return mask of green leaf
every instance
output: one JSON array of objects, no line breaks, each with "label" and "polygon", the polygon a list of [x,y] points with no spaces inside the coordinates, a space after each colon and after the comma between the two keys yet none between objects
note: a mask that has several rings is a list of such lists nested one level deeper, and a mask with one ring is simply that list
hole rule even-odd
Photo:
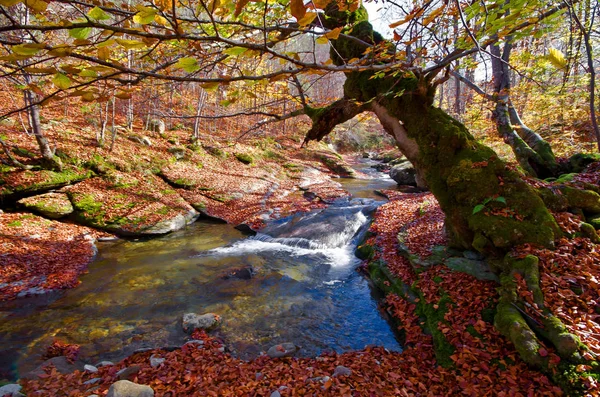
[{"label": "green leaf", "polygon": [[118,43],[118,44],[127,49],[138,49],[145,48],[146,44],[140,41],[135,40],[121,39],[118,38],[114,40]]},{"label": "green leaf", "polygon": [[61,73],[56,73],[52,81],[54,85],[58,88],[62,90],[67,90],[71,85],[71,80],[65,75]]},{"label": "green leaf", "polygon": [[506,205],[507,203],[506,204],[506,199],[504,197],[500,196],[494,199],[496,202],[500,202]]},{"label": "green leaf", "polygon": [[485,205],[483,204],[478,204],[480,205],[476,205],[473,210],[472,213],[474,215],[478,213],[484,209],[485,207]]},{"label": "green leaf", "polygon": [[139,5],[135,7],[140,11],[133,17],[134,22],[143,25],[151,23],[155,21],[155,15],[159,12],[156,9]]},{"label": "green leaf", "polygon": [[69,31],[69,35],[74,38],[77,39],[84,40],[88,38],[92,31],[92,27],[84,27],[82,28],[78,28],[70,29]]},{"label": "green leaf", "polygon": [[248,49],[243,47],[239,47],[235,46],[237,47],[231,47],[224,50],[223,53],[232,56],[238,56],[242,54],[248,50]]},{"label": "green leaf", "polygon": [[110,19],[111,18],[109,14],[108,14],[100,8],[96,6],[91,10],[87,13],[88,17],[92,19],[97,21]]},{"label": "green leaf", "polygon": [[215,82],[210,82],[206,83],[200,84],[201,87],[207,91],[216,91],[218,88],[220,84],[221,83]]},{"label": "green leaf", "polygon": [[95,70],[85,69],[79,73],[79,76],[84,77],[90,77],[94,78],[98,76],[98,74]]},{"label": "green leaf", "polygon": [[22,44],[11,47],[13,53],[24,56],[32,56],[36,54],[36,53],[40,51],[41,47],[39,44]]},{"label": "green leaf", "polygon": [[178,60],[178,62],[173,66],[176,68],[182,69],[188,73],[192,73],[196,71],[200,68],[196,59],[189,57],[185,57],[187,58],[182,58]]},{"label": "green leaf", "polygon": [[233,101],[227,100],[221,100],[220,103],[221,106],[225,107],[229,106],[232,102]]}]

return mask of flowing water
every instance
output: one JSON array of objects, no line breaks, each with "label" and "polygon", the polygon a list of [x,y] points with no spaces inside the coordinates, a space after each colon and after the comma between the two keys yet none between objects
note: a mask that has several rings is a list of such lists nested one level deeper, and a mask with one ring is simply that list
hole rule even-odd
[{"label": "flowing water", "polygon": [[387,176],[371,171],[364,161],[358,166],[373,179],[340,181],[357,199],[340,201],[326,209],[298,215],[273,222],[255,236],[247,237],[229,225],[199,221],[181,231],[159,238],[138,241],[124,240],[112,243],[99,243],[99,254],[77,288],[60,293],[23,299],[0,306],[0,377],[15,377],[37,366],[45,348],[56,338],[82,345],[80,356],[86,361],[117,360],[141,348],[180,345],[187,339],[181,328],[181,316],[188,312],[202,313],[213,312],[223,316],[223,323],[215,333],[224,340],[227,347],[237,356],[251,358],[275,344],[288,341],[301,346],[300,354],[314,355],[326,350],[346,351],[374,343],[395,350],[400,349],[394,333],[377,308],[377,297],[369,287],[367,280],[355,271],[360,261],[352,255],[358,240],[368,227],[370,215],[381,202],[374,199],[373,189],[392,188],[396,185]]}]

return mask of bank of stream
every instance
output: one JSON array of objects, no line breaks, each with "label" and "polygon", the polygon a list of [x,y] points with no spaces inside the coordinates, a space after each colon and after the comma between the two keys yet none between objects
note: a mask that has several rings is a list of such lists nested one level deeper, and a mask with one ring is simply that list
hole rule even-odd
[{"label": "bank of stream", "polygon": [[401,349],[394,332],[377,309],[378,294],[371,290],[366,279],[355,270],[360,262],[353,254],[357,242],[368,226],[371,213],[384,202],[372,192],[376,189],[394,189],[395,183],[385,175],[370,169],[371,162],[364,160],[356,168],[366,173],[369,179],[344,179],[339,181],[355,198],[339,201],[325,209],[298,215],[272,222],[256,236],[247,236],[229,225],[200,220],[185,229],[160,238],[98,243],[99,253],[77,288],[60,293],[16,300],[0,305],[0,377],[16,378],[39,365],[45,350],[55,338],[81,345],[81,359],[91,363],[103,360],[117,360],[139,349],[180,345],[187,339],[181,328],[181,314],[213,312],[222,316],[223,324],[214,332],[234,355],[250,359],[278,342],[292,342],[301,347],[300,355],[315,355],[327,350],[345,351],[375,344],[394,350]]}]

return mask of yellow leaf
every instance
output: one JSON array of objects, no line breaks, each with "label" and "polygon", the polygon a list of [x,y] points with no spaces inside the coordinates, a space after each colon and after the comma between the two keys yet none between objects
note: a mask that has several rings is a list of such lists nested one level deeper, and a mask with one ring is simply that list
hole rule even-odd
[{"label": "yellow leaf", "polygon": [[412,11],[408,14],[401,20],[396,22],[389,25],[389,28],[395,28],[413,19],[418,17],[423,14],[424,10],[424,9],[420,8]]},{"label": "yellow leaf", "polygon": [[118,43],[118,44],[127,49],[137,49],[146,48],[146,44],[140,41],[134,40],[124,39],[120,39],[118,38],[114,40]]},{"label": "yellow leaf", "polygon": [[53,79],[52,80],[53,84],[58,88],[62,90],[67,90],[71,85],[71,80],[65,75],[61,73],[56,73]]},{"label": "yellow leaf", "polygon": [[219,82],[207,82],[209,83],[204,83],[200,84],[201,87],[207,91],[216,91],[218,88],[220,84]]},{"label": "yellow leaf", "polygon": [[303,0],[291,0],[290,3],[290,11],[292,15],[293,16],[297,19],[299,23],[304,18],[306,14],[306,8],[304,4]]},{"label": "yellow leaf", "polygon": [[423,25],[427,25],[430,23],[438,16],[444,11],[445,5],[443,5],[433,11],[426,17],[425,17],[423,21]]},{"label": "yellow leaf", "polygon": [[7,7],[8,7],[12,6],[21,2],[21,0],[0,0],[0,5]]},{"label": "yellow leaf", "polygon": [[565,57],[563,53],[559,50],[555,48],[550,48],[549,50],[548,59],[553,65],[559,69],[565,69],[567,66],[567,62]]},{"label": "yellow leaf", "polygon": [[304,17],[298,20],[298,24],[301,26],[306,26],[310,24],[316,18],[317,14],[316,12],[306,12]]},{"label": "yellow leaf", "polygon": [[330,0],[312,0],[312,2],[316,8],[321,9],[325,9],[325,7],[332,1]]},{"label": "yellow leaf", "polygon": [[154,18],[155,22],[159,24],[164,26],[169,27],[170,25],[166,18],[163,17],[157,14]]},{"label": "yellow leaf", "polygon": [[329,42],[327,38],[328,37],[322,36],[316,39],[316,41],[317,44],[327,44]]},{"label": "yellow leaf", "polygon": [[128,92],[119,92],[114,96],[120,99],[130,99],[132,96],[132,94]]},{"label": "yellow leaf", "polygon": [[49,4],[44,1],[40,0],[24,0],[24,4],[28,7],[35,11],[36,13],[40,13],[45,11],[47,9],[48,5]]},{"label": "yellow leaf", "polygon": [[325,37],[332,40],[336,40],[339,36],[340,33],[342,29],[342,27],[338,27],[326,33],[323,37]]}]

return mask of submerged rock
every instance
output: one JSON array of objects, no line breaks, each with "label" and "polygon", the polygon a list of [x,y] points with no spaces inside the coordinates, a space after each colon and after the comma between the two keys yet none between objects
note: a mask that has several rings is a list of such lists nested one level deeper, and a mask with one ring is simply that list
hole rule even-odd
[{"label": "submerged rock", "polygon": [[32,371],[24,375],[23,378],[28,379],[35,379],[42,375],[46,374],[44,368],[50,365],[53,365],[57,371],[62,374],[68,374],[73,372],[77,370],[81,371],[84,370],[84,363],[80,361],[76,361],[72,363],[64,356],[60,356],[58,357],[54,357],[43,362],[42,364]]},{"label": "submerged rock", "polygon": [[222,279],[227,280],[231,279],[246,280],[250,280],[256,273],[255,269],[251,266],[247,266],[242,268],[234,269],[232,270],[227,272],[222,278]]},{"label": "submerged rock", "polygon": [[221,320],[220,316],[213,313],[209,313],[201,315],[196,314],[192,313],[187,313],[183,315],[182,323],[183,329],[186,333],[190,334],[196,329],[210,330],[216,327],[220,324]]},{"label": "submerged rock", "polygon": [[281,344],[275,345],[268,349],[267,355],[272,358],[278,358],[290,356],[294,355],[299,349],[297,346],[292,343],[287,342]]},{"label": "submerged rock", "polygon": [[332,376],[335,377],[345,376],[349,376],[352,374],[352,370],[344,366],[340,366],[342,365],[336,367]]},{"label": "submerged rock", "polygon": [[125,380],[120,380],[111,385],[106,396],[107,397],[154,397],[154,392],[152,388],[146,385],[142,385],[138,384]]},{"label": "submerged rock", "polygon": [[406,185],[415,186],[417,185],[416,178],[416,171],[411,163],[407,161],[403,162],[403,163],[396,165],[391,168],[389,172],[389,176],[399,185]]}]

